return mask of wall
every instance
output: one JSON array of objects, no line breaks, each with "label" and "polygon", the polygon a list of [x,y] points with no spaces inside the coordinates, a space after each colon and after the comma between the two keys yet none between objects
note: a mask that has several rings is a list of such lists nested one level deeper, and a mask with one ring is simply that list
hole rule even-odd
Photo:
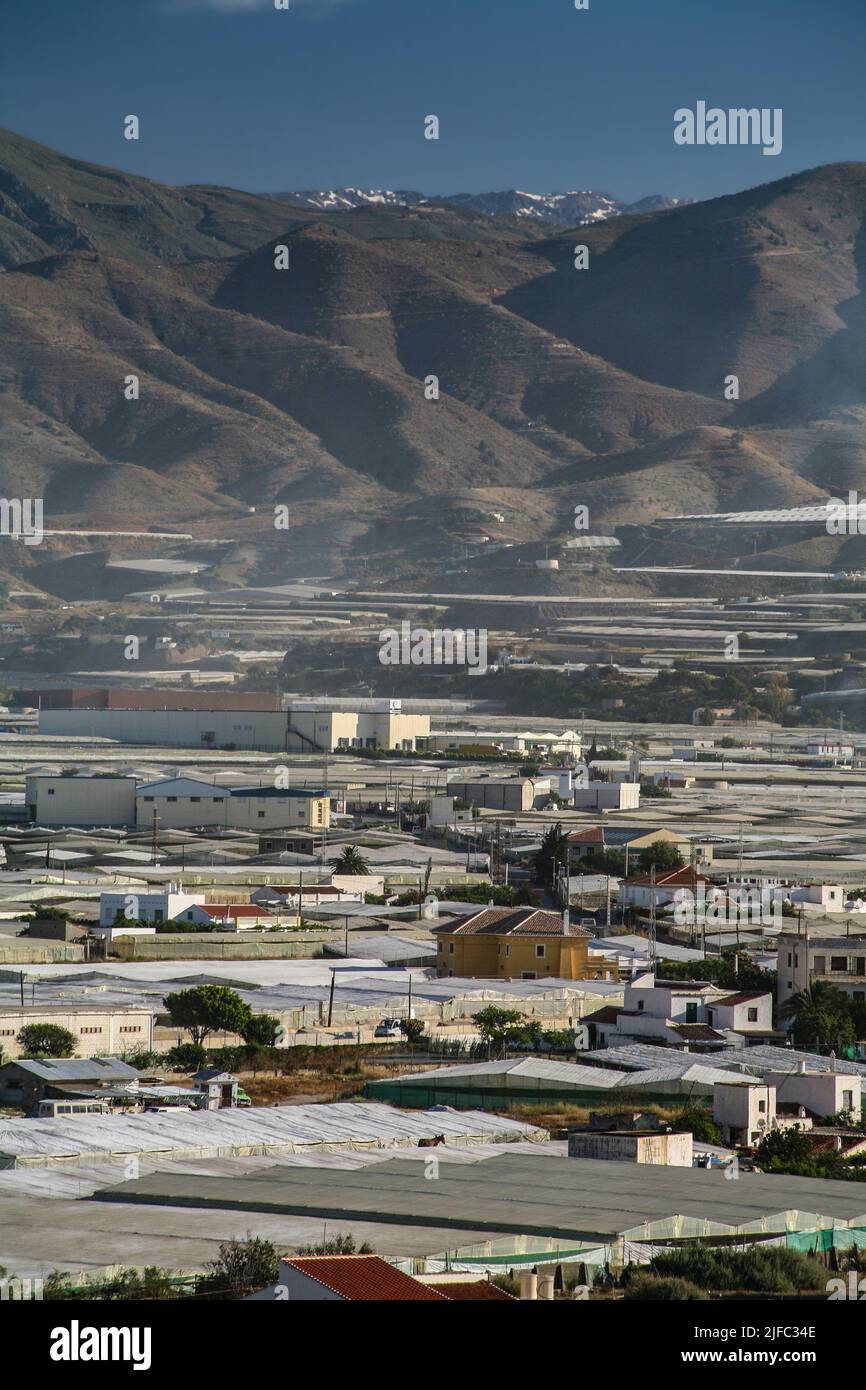
[{"label": "wall", "polygon": [[776,1091],[772,1085],[722,1084],[713,1086],[713,1119],[725,1132],[726,1140],[730,1131],[733,1142],[753,1142],[761,1133],[760,1122],[764,1121],[768,1127],[772,1125],[776,1112]]},{"label": "wall", "polygon": [[853,1106],[855,1114],[859,1114],[861,1103],[861,1077],[855,1073],[847,1075],[840,1071],[836,1073],[800,1072],[786,1073],[765,1073],[765,1080],[776,1087],[777,1103],[796,1104],[802,1105],[819,1118],[836,1113],[843,1108],[843,1091],[853,1091]]},{"label": "wall", "polygon": [[[478,978],[520,978],[526,973],[533,973],[538,977],[576,979],[596,977],[596,968],[588,966],[588,940],[584,937],[503,937],[472,935],[458,935],[439,937],[437,941],[437,967],[441,973]],[[536,955],[536,946],[544,947],[544,957]],[[455,947],[452,953],[449,948],[452,943]]]},{"label": "wall", "polygon": [[28,817],[41,825],[122,826],[132,826],[135,822],[135,779],[131,777],[116,778],[60,777],[32,775],[25,778],[25,801]]},{"label": "wall", "polygon": [[[284,751],[286,746],[287,716],[280,712],[248,711],[194,711],[74,710],[42,709],[39,714],[39,733],[55,736],[85,736],[104,737],[135,745],[147,745],[204,748],[233,745],[237,748],[264,751]],[[201,736],[213,732],[214,739],[205,743]]]},{"label": "wall", "polygon": [[78,1041],[75,1051],[77,1057],[90,1057],[111,1055],[134,1049],[150,1050],[153,1031],[153,1016],[148,1010],[65,1010],[55,1007],[43,1009],[26,1007],[0,1011],[0,1044],[5,1060],[13,1060],[23,1054],[16,1036],[22,1027],[32,1024],[54,1024],[67,1029],[75,1035]]},{"label": "wall", "polygon": [[691,1133],[665,1134],[647,1134],[571,1132],[568,1137],[568,1156],[572,1157],[692,1168],[693,1158],[693,1139]]},{"label": "wall", "polygon": [[526,778],[495,779],[466,782],[449,782],[447,789],[449,796],[454,796],[486,808],[519,811],[529,811],[532,807],[535,795],[535,790],[532,782]]},{"label": "wall", "polygon": [[623,810],[638,809],[640,801],[640,788],[638,783],[592,783],[586,789],[575,788],[573,804],[576,809],[608,809]]},{"label": "wall", "polygon": [[262,830],[285,827],[311,829],[328,828],[330,824],[330,799],[326,797],[265,796],[258,797],[253,794],[247,796],[232,795],[228,800],[228,826],[238,829]]}]

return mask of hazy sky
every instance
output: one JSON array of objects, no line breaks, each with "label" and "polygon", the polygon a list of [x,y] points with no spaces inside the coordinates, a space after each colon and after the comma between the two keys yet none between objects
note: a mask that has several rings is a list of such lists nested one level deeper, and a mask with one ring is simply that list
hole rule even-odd
[{"label": "hazy sky", "polygon": [[[824,162],[866,159],[866,0],[591,0],[588,12],[575,11],[574,0],[292,0],[288,13],[274,10],[274,0],[0,0],[0,124],[75,155],[174,183],[211,182],[265,191],[348,185],[414,188],[430,193],[517,188],[546,191],[593,187],[631,200],[654,191],[702,198],[760,183]],[[784,145],[778,157],[764,157],[759,147],[678,147],[673,140],[673,111],[701,100],[723,107],[783,107]],[[124,141],[121,121],[130,112],[141,118],[141,141]],[[432,113],[442,121],[439,142],[423,139],[423,118]]]}]

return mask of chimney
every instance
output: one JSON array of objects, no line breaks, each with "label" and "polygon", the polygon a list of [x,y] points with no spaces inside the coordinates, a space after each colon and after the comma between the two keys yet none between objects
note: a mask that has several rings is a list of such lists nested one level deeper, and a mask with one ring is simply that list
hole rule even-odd
[{"label": "chimney", "polygon": [[554,1277],[550,1275],[537,1276],[538,1294],[538,1300],[554,1301]]},{"label": "chimney", "polygon": [[563,911],[562,915],[563,935],[566,936],[571,936],[570,913],[568,906]]},{"label": "chimney", "polygon": [[537,1274],[524,1272],[520,1274],[520,1300],[538,1300],[538,1278]]},{"label": "chimney", "polygon": [[802,1075],[806,1073],[806,1064],[805,1060],[801,1059],[798,1062],[797,1069],[798,1073]]}]

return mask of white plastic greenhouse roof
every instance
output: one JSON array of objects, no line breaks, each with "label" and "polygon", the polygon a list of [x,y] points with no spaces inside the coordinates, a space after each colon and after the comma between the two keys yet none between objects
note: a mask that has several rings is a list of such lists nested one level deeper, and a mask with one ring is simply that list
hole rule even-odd
[{"label": "white plastic greenhouse roof", "polygon": [[333,1147],[386,1148],[397,1147],[440,1134],[459,1142],[507,1141],[511,1139],[547,1140],[547,1131],[496,1115],[438,1107],[424,1112],[403,1111],[376,1102],[343,1102],[331,1104],[291,1105],[166,1114],[140,1114],[129,1116],[73,1116],[55,1119],[11,1119],[0,1123],[0,1167],[70,1161],[106,1160],[132,1154],[206,1156],[261,1153]]},{"label": "white plastic greenhouse roof", "polygon": [[477,1078],[480,1082],[485,1078],[509,1074],[523,1076],[543,1081],[553,1081],[571,1084],[578,1088],[608,1089],[617,1084],[619,1078],[626,1078],[631,1074],[534,1057],[496,1061],[470,1063],[413,1073],[389,1079],[388,1084],[412,1086],[419,1082],[438,1081],[446,1086],[453,1079]]}]

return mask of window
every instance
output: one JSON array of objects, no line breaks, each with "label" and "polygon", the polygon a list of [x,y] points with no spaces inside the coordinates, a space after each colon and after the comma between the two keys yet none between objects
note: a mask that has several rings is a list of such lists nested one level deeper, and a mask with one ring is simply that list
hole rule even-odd
[{"label": "window", "polygon": [[842,1095],[842,1109],[848,1111],[853,1109],[853,1090],[843,1090]]},{"label": "window", "polygon": [[201,799],[199,796],[193,796],[189,798],[191,803],[199,803]]},{"label": "window", "polygon": [[747,1013],[747,1018],[749,1022],[758,1022],[758,1011],[757,1007],[749,1007]]},{"label": "window", "polygon": [[766,1112],[766,1100],[759,1100],[758,1105],[758,1111],[762,1114]]},{"label": "window", "polygon": [[451,942],[449,944],[449,954],[453,954],[455,949],[454,944],[455,943]]},{"label": "window", "polygon": [[169,803],[176,803],[178,799],[177,796],[169,796],[166,798]]},{"label": "window", "polygon": [[832,956],[830,962],[830,968],[831,972],[836,972],[845,973],[847,969],[847,957],[843,956]]},{"label": "window", "polygon": [[816,974],[821,975],[826,974],[826,957],[823,955],[816,955],[814,958],[814,970]]},{"label": "window", "polygon": [[144,796],[143,799],[146,802],[151,803],[155,800],[153,796]]},{"label": "window", "polygon": [[535,948],[535,954],[536,958],[544,958],[545,954],[545,946],[542,944],[537,944]]},{"label": "window", "polygon": [[55,794],[55,790],[54,788],[50,788],[46,790],[49,796],[53,796]]},{"label": "window", "polygon": [[257,817],[260,818],[264,818],[266,814],[265,811],[258,811],[257,813]]},{"label": "window", "polygon": [[638,1011],[643,1011],[645,1006],[645,1000],[638,1000]]},{"label": "window", "polygon": [[866,974],[866,958],[862,957],[850,957],[848,963],[848,970],[851,975],[862,975]]},{"label": "window", "polygon": [[698,1014],[698,1006],[696,1002],[686,1002],[686,1023],[696,1023]]},{"label": "window", "polygon": [[536,972],[530,971],[525,971],[521,973],[521,978],[529,980],[533,980],[537,978]]}]

